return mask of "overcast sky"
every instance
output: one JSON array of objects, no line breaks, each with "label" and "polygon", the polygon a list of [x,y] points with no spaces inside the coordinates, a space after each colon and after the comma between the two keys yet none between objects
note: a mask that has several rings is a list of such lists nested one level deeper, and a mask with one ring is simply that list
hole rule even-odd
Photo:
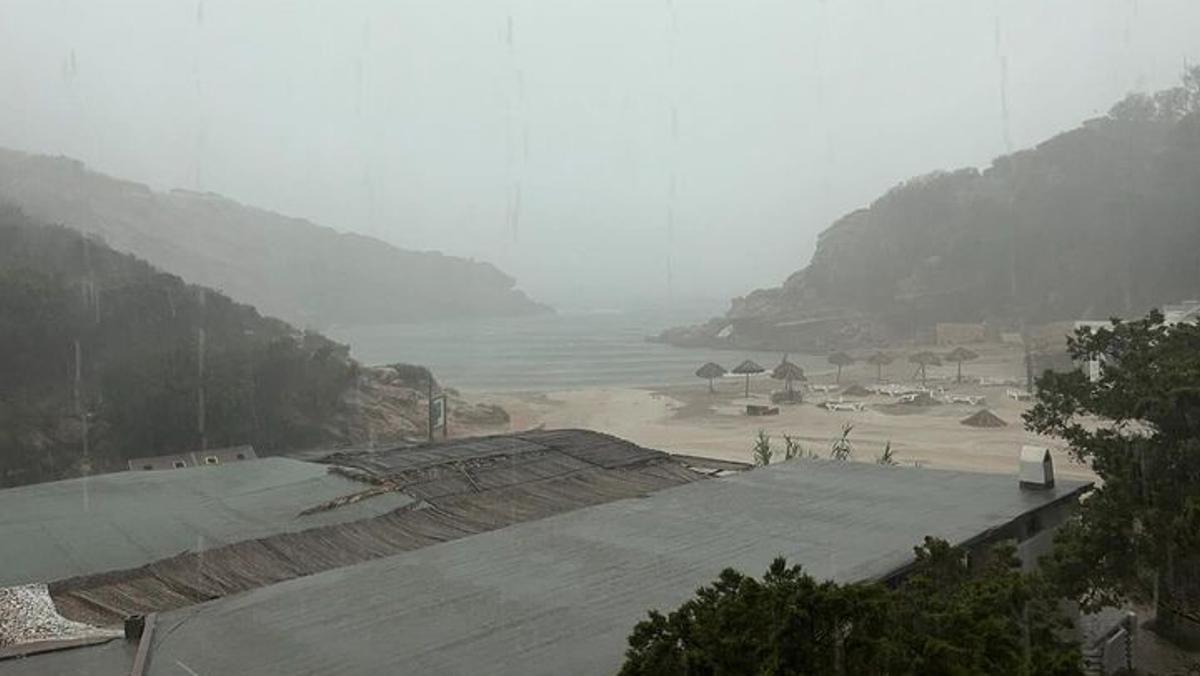
[{"label": "overcast sky", "polygon": [[98,170],[157,186],[206,190],[341,229],[364,232],[408,248],[431,249],[495,262],[534,296],[562,306],[608,306],[647,298],[728,297],[773,284],[806,263],[820,229],[908,176],[941,168],[984,165],[1007,149],[1027,146],[1103,112],[1126,92],[1174,85],[1186,60],[1200,61],[1200,2],[1191,0],[359,0],[0,0],[0,146],[79,158]]}]

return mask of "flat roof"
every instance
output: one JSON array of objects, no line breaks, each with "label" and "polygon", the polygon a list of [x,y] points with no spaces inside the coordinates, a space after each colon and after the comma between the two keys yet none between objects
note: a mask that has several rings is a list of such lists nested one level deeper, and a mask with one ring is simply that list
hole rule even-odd
[{"label": "flat roof", "polygon": [[334,510],[300,517],[299,511],[364,488],[361,483],[328,472],[328,466],[277,457],[226,464],[157,471],[128,471],[0,490],[0,541],[3,545],[0,586],[48,581],[138,566],[187,551],[198,551],[268,535],[357,520],[390,512],[413,501],[411,497],[395,492]]},{"label": "flat roof", "polygon": [[[620,500],[261,588],[245,594],[162,614],[153,644],[148,673],[327,674],[373,673],[610,674],[619,669],[630,630],[652,608],[673,609],[728,566],[759,576],[776,555],[801,564],[815,577],[851,581],[884,577],[912,562],[912,548],[929,534],[957,544],[972,541],[1029,513],[1075,497],[1091,484],[1063,479],[1046,491],[1021,490],[1016,476],[798,459],[737,475],[665,489],[642,498]],[[133,647],[122,640],[113,643],[0,663],[0,673],[128,674]]]}]

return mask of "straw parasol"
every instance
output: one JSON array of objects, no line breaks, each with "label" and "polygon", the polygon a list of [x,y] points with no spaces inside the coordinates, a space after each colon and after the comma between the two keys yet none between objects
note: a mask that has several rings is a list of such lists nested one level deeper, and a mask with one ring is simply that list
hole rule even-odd
[{"label": "straw parasol", "polygon": [[806,379],[802,368],[787,360],[786,354],[779,365],[775,367],[771,374],[772,378],[785,381],[785,387],[789,397],[793,394],[792,382],[797,381],[805,381]]},{"label": "straw parasol", "polygon": [[708,362],[702,366],[696,371],[695,375],[708,380],[709,392],[714,394],[713,380],[723,376],[728,372],[721,366],[713,362]]},{"label": "straw parasol", "polygon": [[830,354],[827,361],[837,367],[837,374],[835,382],[840,384],[840,378],[843,367],[847,366],[853,363],[855,360],[852,356],[844,352],[839,351]]},{"label": "straw parasol", "polygon": [[927,371],[927,367],[931,365],[936,366],[940,366],[942,362],[939,356],[932,352],[928,351],[922,351],[909,356],[908,361],[918,365],[917,371],[920,375],[921,380],[923,387],[926,383]]},{"label": "straw parasol", "polygon": [[978,354],[971,350],[961,346],[956,348],[945,356],[946,361],[957,362],[957,370],[956,383],[962,383],[962,362],[969,361],[979,358]]},{"label": "straw parasol", "polygon": [[732,370],[733,374],[745,375],[746,383],[746,398],[749,398],[749,380],[751,375],[763,373],[765,369],[753,361],[747,359]]},{"label": "straw parasol", "polygon": [[877,382],[882,382],[882,367],[891,364],[894,359],[892,355],[882,351],[878,351],[866,358],[866,362],[877,367]]}]

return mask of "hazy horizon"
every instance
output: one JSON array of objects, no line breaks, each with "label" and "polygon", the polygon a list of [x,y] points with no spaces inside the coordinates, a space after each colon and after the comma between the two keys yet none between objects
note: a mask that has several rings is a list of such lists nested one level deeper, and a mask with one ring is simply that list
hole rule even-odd
[{"label": "hazy horizon", "polygon": [[124,2],[0,1],[0,145],[25,151],[72,156],[103,172],[163,188],[202,190],[397,244],[489,261],[507,272],[534,298],[562,307],[680,299],[723,299],[776,283],[807,262],[819,230],[906,178],[933,170],[985,165],[998,154],[1034,144],[1102,112],[1129,91],[1169,87],[1196,52],[1192,27],[1200,24],[1200,4],[1184,0],[970,3],[942,0],[907,3],[743,2],[702,3],[484,2],[465,0],[401,5],[377,0],[340,3]]}]

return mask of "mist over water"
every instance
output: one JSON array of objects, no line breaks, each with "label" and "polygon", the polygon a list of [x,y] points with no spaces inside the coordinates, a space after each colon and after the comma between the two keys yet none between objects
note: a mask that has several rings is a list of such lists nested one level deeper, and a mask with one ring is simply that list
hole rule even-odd
[{"label": "mist over water", "polygon": [[[366,364],[377,365],[399,362],[418,363],[431,368],[441,383],[462,389],[488,392],[561,390],[601,386],[701,385],[694,372],[707,361],[714,361],[729,369],[749,358],[769,370],[782,359],[782,353],[747,350],[725,350],[681,348],[646,341],[646,337],[672,326],[706,319],[702,305],[695,308],[571,311],[533,317],[477,319],[354,327],[335,327],[325,332],[328,336],[351,345],[352,354]],[[831,370],[824,357],[788,354],[789,360],[801,366],[808,375]],[[730,377],[729,390],[741,387],[741,378]]]},{"label": "mist over water", "polygon": [[1099,0],[964,2],[960,0],[609,3],[592,0],[404,3],[376,0],[324,3],[211,0],[200,2],[57,0],[0,3],[0,145],[79,158],[101,171],[160,187],[210,191],[343,230],[370,234],[405,248],[437,250],[495,263],[537,300],[564,307],[583,297],[608,302],[710,295],[728,297],[777,283],[806,262],[822,229],[904,179],[934,170],[983,165],[1006,151],[1028,146],[1103,112],[1129,90],[1154,90],[1174,81],[1184,62],[1200,59],[1195,40],[1200,2]]}]

